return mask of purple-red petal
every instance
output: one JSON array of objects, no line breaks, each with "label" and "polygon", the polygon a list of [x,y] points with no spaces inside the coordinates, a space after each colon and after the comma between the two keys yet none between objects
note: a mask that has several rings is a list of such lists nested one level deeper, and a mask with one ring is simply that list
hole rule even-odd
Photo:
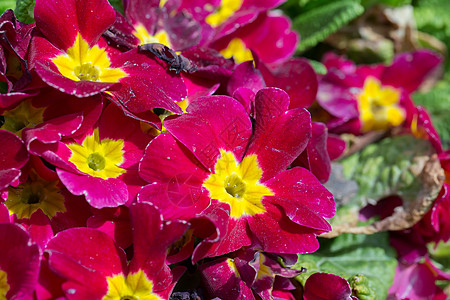
[{"label": "purple-red petal", "polygon": [[303,298],[306,300],[351,300],[351,294],[352,292],[349,283],[344,279],[338,276],[333,274],[323,273],[313,273],[307,280],[305,284],[304,289]]},{"label": "purple-red petal", "polygon": [[233,98],[225,96],[207,96],[199,98],[188,106],[187,113],[176,118],[164,121],[164,124],[168,131],[174,135],[176,139],[185,145],[199,160],[209,171],[213,171],[217,158],[220,154],[219,149],[232,151],[239,162],[242,157],[252,132],[252,128],[250,120],[243,106]]}]

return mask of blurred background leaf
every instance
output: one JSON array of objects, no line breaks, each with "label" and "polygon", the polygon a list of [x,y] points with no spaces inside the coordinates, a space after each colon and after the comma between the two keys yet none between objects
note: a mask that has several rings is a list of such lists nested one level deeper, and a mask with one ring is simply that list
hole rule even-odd
[{"label": "blurred background leaf", "polygon": [[25,23],[30,24],[34,22],[34,12],[35,0],[17,0],[16,4],[15,13],[16,16],[19,21]]},{"label": "blurred background leaf", "polygon": [[0,15],[4,13],[7,9],[12,9],[14,10],[16,6],[16,1],[14,0],[2,0],[0,3]]}]

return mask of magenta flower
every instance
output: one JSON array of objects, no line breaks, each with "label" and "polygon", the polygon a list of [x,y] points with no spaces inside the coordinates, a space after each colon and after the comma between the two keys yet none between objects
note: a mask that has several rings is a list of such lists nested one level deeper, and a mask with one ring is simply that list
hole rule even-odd
[{"label": "magenta flower", "polygon": [[187,223],[180,221],[164,222],[157,209],[147,203],[134,203],[130,208],[133,224],[133,257],[128,264],[125,254],[106,233],[91,228],[74,228],[61,232],[49,242],[46,251],[49,255],[49,268],[66,279],[62,286],[63,291],[68,299],[134,299],[144,297],[144,299],[168,299],[174,285],[180,274],[180,268],[174,268],[173,273],[166,264],[165,259],[169,246],[179,238],[187,228]]},{"label": "magenta flower", "polygon": [[54,236],[54,234],[67,228],[85,226],[87,218],[91,215],[89,206],[83,198],[72,195],[63,185],[59,180],[55,172],[47,168],[39,158],[32,155],[30,160],[19,180],[19,184],[15,186],[10,186],[6,192],[2,194],[5,201],[0,205],[5,207],[10,215],[9,218],[11,222],[20,224],[26,228],[34,242],[35,242],[43,249],[48,241]]},{"label": "magenta flower", "polygon": [[[38,128],[45,126],[46,135],[52,135],[49,131],[55,131],[55,128],[51,128],[51,125],[41,125],[44,123],[60,124],[66,122],[73,122],[73,126],[77,128],[70,134],[78,135],[91,128],[97,121],[101,113],[103,105],[103,96],[97,95],[85,99],[88,101],[81,101],[76,97],[62,93],[52,88],[41,88],[38,93],[24,97],[14,97],[18,94],[7,94],[0,98],[0,112],[4,118],[5,122],[0,128],[12,132],[26,140],[30,133],[29,129]],[[22,131],[29,131],[29,132],[22,137]],[[59,133],[52,133],[56,135]]]},{"label": "magenta flower", "polygon": [[201,44],[205,44],[214,39],[215,40],[233,32],[239,28],[254,21],[258,14],[269,10],[277,6],[283,2],[283,0],[267,0],[263,1],[243,0],[222,1],[216,0],[212,1],[200,0],[194,1],[182,1],[178,9],[185,11],[193,16],[198,21],[202,24],[202,39]]},{"label": "magenta flower", "polygon": [[299,39],[298,34],[291,30],[291,26],[290,19],[285,16],[269,12],[259,14],[256,19],[249,24],[240,27],[232,33],[216,37],[208,46],[221,52],[224,57],[229,58],[233,58],[236,63],[254,60],[253,54],[256,55],[259,60],[265,63],[275,65],[282,63],[291,57],[296,50]]},{"label": "magenta flower", "polygon": [[111,103],[105,109],[97,124],[89,130],[75,137],[71,135],[79,126],[77,121],[67,116],[67,122],[53,124],[49,122],[44,126],[26,132],[26,139],[31,152],[42,157],[57,167],[56,171],[60,179],[70,192],[76,195],[85,195],[86,199],[95,208],[110,207],[115,207],[132,201],[144,182],[139,177],[137,171],[137,165],[150,138],[141,129],[141,123],[134,119],[126,117],[121,110]]},{"label": "magenta flower", "polygon": [[116,21],[116,15],[114,10],[106,0],[75,1],[75,0],[60,2],[56,1],[37,0],[35,7],[36,26],[40,32],[33,38],[30,51],[30,63],[45,83],[61,91],[79,97],[86,97],[105,91],[112,95],[117,103],[133,113],[141,113],[157,107],[166,109],[175,113],[182,113],[181,109],[175,102],[180,102],[186,93],[186,89],[181,79],[174,74],[168,74],[166,69],[153,57],[147,57],[136,49],[123,53],[107,45],[106,41],[100,36]]},{"label": "magenta flower", "polygon": [[125,16],[117,14],[116,22],[105,32],[105,36],[116,44],[120,48],[130,49],[135,48],[139,45],[153,43],[159,43],[177,51],[182,51],[197,45],[201,37],[201,25],[189,15],[182,12],[176,12],[168,5],[162,6],[163,2],[156,1],[134,0],[129,0],[125,6]]},{"label": "magenta flower", "polygon": [[0,226],[0,243],[5,246],[0,247],[0,297],[3,299],[24,299],[31,296],[37,283],[39,273],[40,259],[41,254],[38,245],[32,242],[31,238],[27,233],[20,225],[14,224],[2,223]]},{"label": "magenta flower", "polygon": [[441,63],[441,57],[429,51],[423,50],[410,53],[399,54],[390,66],[379,65],[369,66],[355,66],[352,62],[330,53],[325,56],[323,62],[329,71],[320,81],[317,99],[319,104],[331,116],[327,123],[328,128],[333,131],[339,133],[349,132],[359,134],[374,130],[383,130],[406,123],[410,125],[414,112],[414,106],[409,95],[416,90],[430,72]]},{"label": "magenta flower", "polygon": [[394,282],[389,291],[388,300],[400,299],[435,299],[434,296],[436,296],[442,292],[436,284],[436,280],[450,280],[450,274],[443,272],[433,265],[427,257],[423,263],[417,263],[408,265],[400,263],[396,269],[396,274],[394,278]]},{"label": "magenta flower", "polygon": [[221,258],[200,265],[199,268],[205,288],[210,299],[217,297],[224,299],[241,299],[245,298],[252,299],[277,299],[273,292],[288,292],[295,289],[294,283],[290,282],[290,278],[297,276],[301,271],[285,268],[271,258],[267,255],[262,253],[248,250],[238,252],[236,257],[232,258]]},{"label": "magenta flower", "polygon": [[194,251],[193,260],[208,256],[215,256],[235,251],[244,246],[250,246],[274,253],[300,253],[316,251],[318,245],[315,235],[331,230],[330,226],[324,219],[334,216],[335,208],[332,196],[317,180],[313,175],[303,168],[286,169],[307,145],[311,129],[309,114],[303,109],[288,110],[289,99],[285,92],[271,87],[258,92],[255,101],[256,105],[254,135],[250,119],[243,106],[233,99],[225,96],[214,96],[194,101],[188,108],[186,114],[165,121],[164,125],[173,136],[166,134],[158,136],[149,145],[140,165],[140,176],[152,184],[147,187],[153,191],[151,198],[139,198],[164,208],[163,215],[170,214],[187,220],[205,210],[226,212],[227,230],[221,232],[221,241],[202,241]]}]

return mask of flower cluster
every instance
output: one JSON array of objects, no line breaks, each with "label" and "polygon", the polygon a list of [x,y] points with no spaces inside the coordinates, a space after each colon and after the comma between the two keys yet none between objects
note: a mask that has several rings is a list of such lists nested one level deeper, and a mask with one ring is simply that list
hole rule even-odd
[{"label": "flower cluster", "polygon": [[[347,146],[338,134],[349,133],[360,135],[377,130],[399,129],[405,134],[427,139],[434,145],[444,168],[448,169],[448,153],[444,151],[425,111],[415,106],[409,95],[441,61],[440,57],[426,50],[398,56],[391,66],[358,66],[331,53],[324,58],[327,75],[318,76],[305,58],[293,58],[300,36],[290,29],[290,20],[273,9],[285,1],[276,0],[158,1],[124,0],[124,15],[114,9],[107,0],[36,0],[34,13],[35,23],[28,25],[18,22],[10,9],[0,17],[0,80],[6,88],[0,96],[0,194],[0,242],[3,246],[0,251],[0,299],[170,299],[191,282],[190,288],[207,298],[238,299],[308,299],[355,298],[345,278],[320,272],[312,275],[301,289],[293,278],[305,271],[287,268],[297,261],[297,254],[312,253],[320,247],[317,236],[333,230],[328,221],[337,212],[333,196],[323,184],[330,178],[331,161],[340,157]],[[427,241],[448,240],[449,186],[446,182],[429,215],[413,228]],[[400,275],[426,266],[399,266]],[[327,291],[320,290],[324,282],[334,288]]]}]

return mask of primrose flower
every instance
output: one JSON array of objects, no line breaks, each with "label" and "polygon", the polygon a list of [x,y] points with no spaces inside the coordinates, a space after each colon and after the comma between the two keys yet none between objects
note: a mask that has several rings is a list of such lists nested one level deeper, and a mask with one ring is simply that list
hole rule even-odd
[{"label": "primrose flower", "polygon": [[[290,278],[297,276],[301,271],[285,268],[271,258],[267,254],[246,250],[238,252],[237,256],[233,258],[220,258],[210,262],[200,265],[199,267],[209,298],[220,297],[230,299],[238,299],[245,296],[251,299],[258,299],[257,295],[263,299],[269,299],[274,298],[274,291],[287,291],[295,289],[295,286],[290,282]],[[232,287],[238,287],[237,289]]]},{"label": "primrose flower", "polygon": [[[246,109],[249,115],[254,115],[254,109],[256,105],[254,102],[256,92],[265,87],[265,80],[269,79],[270,84],[292,86],[289,90],[293,96],[295,101],[291,98],[289,108],[307,108],[314,100],[313,92],[317,91],[317,82],[315,74],[313,70],[307,62],[302,59],[293,59],[286,63],[278,66],[271,72],[264,64],[260,63],[261,70],[255,69],[252,62],[245,62],[237,65],[227,84],[227,93],[237,99]],[[331,154],[334,160],[341,155],[345,148],[345,142],[337,138],[328,138],[328,132],[325,125],[317,122],[312,122],[312,135],[304,152],[294,161],[293,165],[304,167],[311,171],[321,182],[326,182],[330,174],[331,166],[327,146],[328,144],[336,153]],[[279,72],[281,70],[287,71],[285,73]],[[262,74],[266,74],[264,79]],[[282,79],[286,79],[283,84]]]},{"label": "primrose flower", "polygon": [[[92,127],[98,119],[101,113],[103,105],[103,97],[97,95],[87,98],[88,101],[81,101],[76,97],[62,93],[52,88],[41,88],[38,94],[14,99],[16,97],[8,97],[10,101],[0,101],[0,112],[4,119],[4,123],[0,127],[0,129],[7,130],[21,137],[25,138],[30,133],[22,135],[23,131],[29,131],[32,129],[41,127],[43,123],[53,122],[62,123],[64,119],[78,120],[77,129],[72,134],[76,135],[81,133]],[[51,129],[47,126],[47,135]],[[14,94],[9,94],[5,96],[11,96]]]},{"label": "primrose flower", "polygon": [[[31,153],[40,156],[57,167],[56,171],[60,179],[70,192],[76,195],[85,195],[86,199],[92,206],[97,208],[118,206],[132,200],[143,183],[139,178],[137,172],[137,165],[150,138],[143,132],[139,121],[125,116],[123,112],[112,103],[106,107],[97,123],[88,131],[81,133],[75,137],[71,135],[74,129],[78,128],[79,124],[76,120],[67,119],[69,123],[55,124],[54,133],[49,136],[46,126],[26,132],[26,140]],[[48,128],[52,124],[46,124]]]},{"label": "primrose flower", "polygon": [[285,1],[278,0],[262,1],[240,0],[206,1],[183,1],[177,9],[190,15],[202,25],[202,36],[198,46],[212,48],[221,52],[224,57],[229,58],[233,57],[237,63],[252,60],[255,52],[259,60],[266,63],[277,64],[287,60],[294,52],[299,39],[297,34],[290,29],[290,20],[278,13],[268,11]]},{"label": "primrose flower", "polygon": [[355,66],[352,62],[330,53],[325,56],[323,61],[329,72],[321,78],[317,98],[318,103],[329,115],[326,121],[330,131],[338,133],[349,132],[355,134],[360,134],[375,130],[384,130],[404,124],[410,124],[414,113],[414,106],[409,94],[416,90],[430,72],[442,62],[439,56],[429,51],[422,50],[411,53],[398,54],[391,65]]},{"label": "primrose flower", "polygon": [[423,262],[411,264],[405,264],[401,263],[397,266],[393,284],[389,290],[389,294],[387,299],[445,299],[442,290],[437,286],[436,281],[441,280],[450,281],[450,274],[440,270],[433,264],[429,258],[425,258]]},{"label": "primrose flower", "polygon": [[181,109],[175,102],[180,102],[185,95],[186,89],[181,79],[175,74],[168,74],[166,69],[153,57],[149,57],[135,49],[122,53],[108,45],[101,35],[116,21],[116,13],[107,0],[98,0],[78,1],[74,0],[61,2],[57,1],[37,0],[35,7],[36,26],[40,33],[32,39],[30,53],[30,63],[44,82],[62,92],[80,97],[86,97],[106,91],[112,96],[119,106],[132,113],[141,113],[157,107],[166,109],[175,113],[182,113]]},{"label": "primrose flower", "polygon": [[23,225],[29,232],[33,240],[43,248],[48,241],[54,234],[67,228],[85,226],[87,218],[91,215],[89,206],[83,198],[72,195],[63,185],[59,180],[57,174],[52,170],[48,169],[40,159],[35,156],[31,156],[30,160],[21,177],[17,186],[10,186],[7,193],[3,193],[4,203],[0,204],[7,208],[11,222]]},{"label": "primrose flower", "polygon": [[200,24],[189,15],[182,12],[173,11],[170,7],[164,5],[163,1],[152,1],[132,0],[126,2],[125,9],[125,17],[117,13],[116,22],[105,32],[105,36],[120,47],[131,49],[143,44],[154,43],[159,43],[177,51],[182,51],[197,45],[201,37],[201,29]]},{"label": "primrose flower", "polygon": [[[226,232],[222,231],[220,240],[203,240],[194,251],[193,260],[208,256],[218,256],[248,246],[274,253],[295,253],[315,251],[318,246],[315,235],[330,230],[330,225],[323,219],[333,216],[335,208],[332,196],[311,173],[301,167],[285,170],[307,145],[311,129],[310,117],[305,109],[288,110],[289,99],[285,92],[274,88],[267,88],[258,92],[255,99],[256,107],[254,128],[243,106],[232,98],[225,96],[213,96],[200,98],[189,105],[185,114],[164,120],[164,125],[169,133],[158,136],[149,144],[140,165],[140,176],[151,184],[152,196],[141,200],[152,202],[172,216],[179,211],[178,215],[186,220],[205,211],[227,211]],[[162,170],[155,165],[163,166]]]},{"label": "primrose flower", "polygon": [[254,60],[253,54],[256,54],[259,60],[265,63],[275,65],[279,64],[289,59],[294,53],[297,47],[299,40],[298,34],[290,29],[291,25],[289,18],[278,13],[267,12],[259,14],[257,18],[249,24],[242,26],[235,31],[220,38],[217,38],[209,44],[209,47],[216,49],[226,58],[233,58],[237,64],[245,61]]},{"label": "primrose flower", "polygon": [[250,0],[218,0],[210,1],[202,0],[200,1],[182,1],[178,10],[183,10],[190,14],[203,25],[203,38],[206,42],[210,40],[208,37],[212,35],[217,38],[219,36],[230,33],[242,26],[248,24],[254,20],[260,12],[264,12],[277,6],[283,2],[283,0],[272,0],[255,2]]},{"label": "primrose flower", "polygon": [[76,228],[65,230],[54,237],[48,244],[46,251],[49,255],[49,268],[67,280],[61,286],[69,299],[109,299],[113,300],[128,299],[168,299],[172,289],[181,274],[176,267],[172,272],[166,264],[165,259],[169,246],[177,240],[187,228],[187,223],[180,221],[165,222],[155,207],[147,203],[135,203],[130,206],[130,211],[133,222],[133,258],[127,263],[125,252],[117,246],[114,242],[106,233],[90,228]]}]

